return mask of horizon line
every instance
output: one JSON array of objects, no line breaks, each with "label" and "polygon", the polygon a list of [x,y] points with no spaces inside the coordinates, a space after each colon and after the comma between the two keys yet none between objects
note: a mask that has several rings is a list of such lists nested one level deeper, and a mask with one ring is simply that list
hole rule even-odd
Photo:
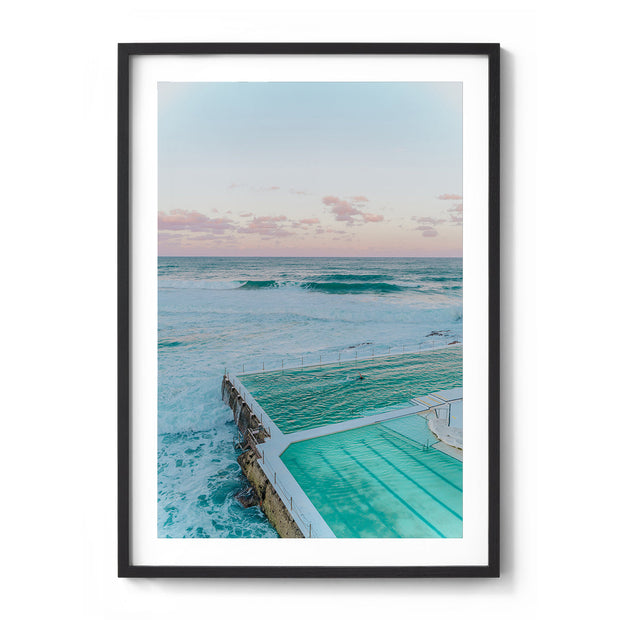
[{"label": "horizon line", "polygon": [[377,255],[362,256],[356,255],[337,255],[333,256],[301,255],[288,255],[286,256],[278,255],[206,255],[158,255],[158,258],[314,258],[312,259],[321,258],[462,258],[464,256],[450,256],[440,255],[436,256],[420,255],[393,256]]}]

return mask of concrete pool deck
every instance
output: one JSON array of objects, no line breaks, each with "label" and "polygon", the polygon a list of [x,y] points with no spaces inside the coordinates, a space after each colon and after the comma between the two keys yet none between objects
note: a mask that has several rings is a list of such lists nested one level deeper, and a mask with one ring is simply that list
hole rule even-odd
[{"label": "concrete pool deck", "polygon": [[[437,436],[437,442],[428,447],[462,461],[462,432],[460,447],[455,444],[454,433],[446,432],[434,409],[463,399],[461,387],[412,398],[410,405],[321,426],[285,434],[263,409],[235,374],[229,372],[223,377],[222,394],[227,396],[231,408],[247,406],[249,413],[256,421],[257,428],[264,428],[262,444],[251,440],[250,445],[257,456],[257,463],[304,537],[321,538],[336,538],[334,533],[282,460],[281,456],[291,444],[416,415],[421,415],[429,421],[429,430]],[[239,416],[235,413],[236,423]]]}]

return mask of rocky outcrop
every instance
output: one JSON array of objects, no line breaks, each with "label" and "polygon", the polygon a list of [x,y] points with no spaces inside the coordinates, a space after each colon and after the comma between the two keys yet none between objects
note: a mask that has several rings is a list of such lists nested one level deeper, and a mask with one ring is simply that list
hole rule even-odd
[{"label": "rocky outcrop", "polygon": [[245,507],[253,506],[258,504],[280,536],[284,538],[303,538],[304,536],[258,463],[256,450],[260,452],[259,446],[269,436],[258,418],[228,377],[224,375],[221,388],[222,398],[232,410],[235,422],[243,438],[242,445],[249,448],[238,457],[239,464],[251,487],[240,492],[237,496],[237,500]]},{"label": "rocky outcrop", "polygon": [[257,495],[260,507],[281,538],[304,538],[302,533],[258,463],[256,455],[251,449],[238,456],[238,461],[244,474]]},{"label": "rocky outcrop", "polygon": [[249,486],[238,492],[235,496],[235,499],[245,508],[254,506],[259,505],[259,499],[253,487]]}]

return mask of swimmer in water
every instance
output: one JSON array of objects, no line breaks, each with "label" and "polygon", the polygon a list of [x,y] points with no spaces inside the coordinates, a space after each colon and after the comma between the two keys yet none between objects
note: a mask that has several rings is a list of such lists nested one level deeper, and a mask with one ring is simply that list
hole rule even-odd
[{"label": "swimmer in water", "polygon": [[365,375],[364,377],[361,373],[358,372],[359,375],[358,380],[362,380],[365,379]]}]

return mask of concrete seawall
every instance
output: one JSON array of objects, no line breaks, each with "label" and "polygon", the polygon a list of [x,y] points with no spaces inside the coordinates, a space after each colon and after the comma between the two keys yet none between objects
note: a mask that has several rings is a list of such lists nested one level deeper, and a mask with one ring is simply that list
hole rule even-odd
[{"label": "concrete seawall", "polygon": [[303,534],[261,467],[259,461],[261,457],[261,446],[269,436],[268,431],[262,425],[261,421],[254,413],[237,389],[228,378],[224,376],[221,389],[223,401],[227,403],[233,412],[234,419],[241,436],[240,443],[241,447],[244,451],[237,459],[243,473],[256,494],[261,509],[281,537],[286,538],[304,538]]},{"label": "concrete seawall", "polygon": [[291,516],[287,508],[260,467],[255,453],[251,450],[247,450],[239,456],[238,461],[244,474],[259,498],[259,506],[282,538],[305,538]]},{"label": "concrete seawall", "polygon": [[255,416],[250,407],[245,401],[235,386],[229,380],[225,376],[222,381],[221,392],[223,401],[226,402],[233,412],[235,422],[240,432],[244,437],[250,433],[257,443],[263,443],[268,435],[266,429],[264,429],[259,419]]}]

